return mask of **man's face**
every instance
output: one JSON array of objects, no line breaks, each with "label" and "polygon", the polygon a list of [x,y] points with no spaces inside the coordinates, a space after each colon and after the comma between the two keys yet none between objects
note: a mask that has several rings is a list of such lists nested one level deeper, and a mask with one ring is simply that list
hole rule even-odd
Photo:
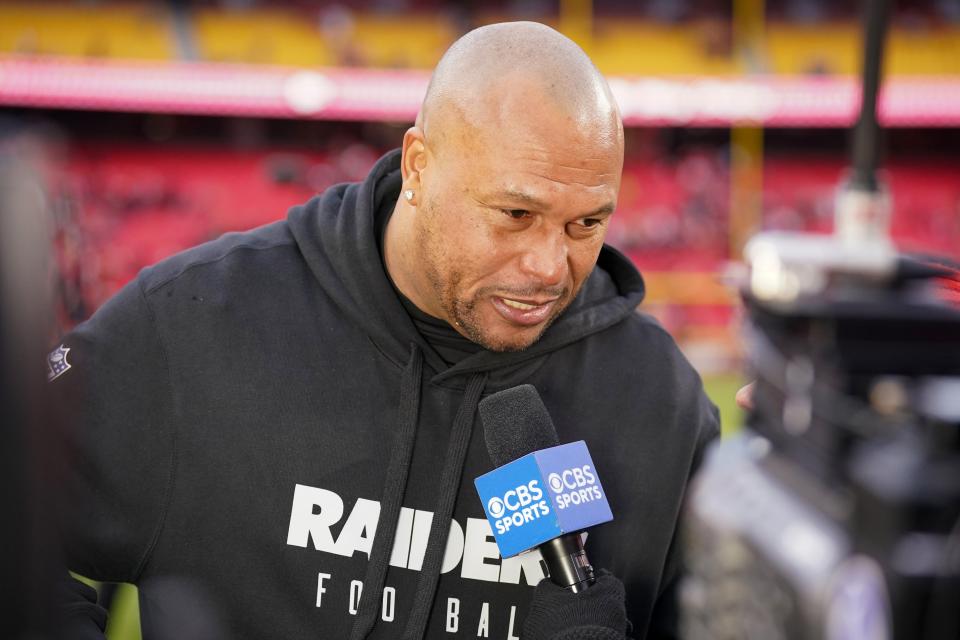
[{"label": "man's face", "polygon": [[523,121],[505,124],[496,133],[478,132],[445,140],[441,149],[431,157],[421,177],[421,190],[416,219],[423,273],[430,290],[427,311],[444,318],[464,336],[492,351],[517,351],[532,345],[573,299],[596,263],[617,198],[622,164],[622,148],[616,136],[571,135],[569,119],[541,104],[534,107],[535,115]]}]

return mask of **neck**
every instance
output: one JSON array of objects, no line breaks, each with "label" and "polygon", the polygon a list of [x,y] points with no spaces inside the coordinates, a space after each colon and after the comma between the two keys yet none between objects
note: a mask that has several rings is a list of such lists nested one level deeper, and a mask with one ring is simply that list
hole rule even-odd
[{"label": "neck", "polygon": [[422,261],[418,251],[419,245],[416,241],[416,230],[414,224],[415,209],[401,199],[396,202],[393,213],[388,221],[384,236],[384,261],[387,272],[392,281],[399,291],[419,309],[425,313],[436,318],[445,319],[440,309],[430,303],[429,286],[422,282]]}]

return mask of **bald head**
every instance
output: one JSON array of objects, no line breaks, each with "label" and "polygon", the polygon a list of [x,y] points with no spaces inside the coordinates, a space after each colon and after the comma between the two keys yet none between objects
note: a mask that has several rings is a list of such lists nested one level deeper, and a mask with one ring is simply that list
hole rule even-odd
[{"label": "bald head", "polygon": [[568,134],[579,132],[613,138],[622,145],[622,126],[618,110],[605,80],[582,49],[571,40],[548,26],[532,22],[513,22],[484,26],[469,32],[454,43],[445,54],[433,73],[417,122],[423,133],[437,145],[462,126],[468,127],[472,138],[478,131],[496,130],[505,123],[531,116],[536,117],[539,109],[551,108],[564,115],[568,123]]}]

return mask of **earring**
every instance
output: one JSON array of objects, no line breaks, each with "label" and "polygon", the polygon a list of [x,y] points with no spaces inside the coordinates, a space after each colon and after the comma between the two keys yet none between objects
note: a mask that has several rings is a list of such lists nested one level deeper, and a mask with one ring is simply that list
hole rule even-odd
[{"label": "earring", "polygon": [[407,201],[412,203],[412,202],[414,195],[414,190],[410,189],[408,189],[403,192],[404,197]]}]

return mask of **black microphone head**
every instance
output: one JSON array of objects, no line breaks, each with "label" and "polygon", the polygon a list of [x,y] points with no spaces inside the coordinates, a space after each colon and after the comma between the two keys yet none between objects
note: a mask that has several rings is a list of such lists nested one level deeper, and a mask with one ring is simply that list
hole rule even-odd
[{"label": "black microphone head", "polygon": [[559,440],[553,422],[535,387],[529,384],[525,384],[492,394],[480,402],[478,408],[484,428],[486,444],[490,458],[497,468],[531,452],[559,445]]}]

